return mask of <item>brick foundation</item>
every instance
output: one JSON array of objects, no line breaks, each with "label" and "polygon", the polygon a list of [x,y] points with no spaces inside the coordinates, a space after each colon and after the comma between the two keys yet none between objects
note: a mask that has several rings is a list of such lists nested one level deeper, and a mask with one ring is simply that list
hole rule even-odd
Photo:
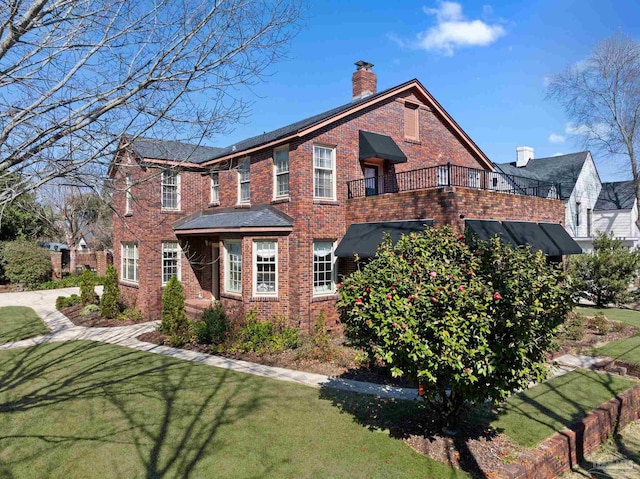
[{"label": "brick foundation", "polygon": [[52,280],[57,280],[62,278],[62,252],[51,252],[50,254],[52,266]]},{"label": "brick foundation", "polygon": [[495,477],[502,477],[508,479],[552,479],[568,471],[588,454],[596,449],[606,440],[626,425],[640,418],[640,385],[637,385],[601,405],[577,423],[553,436],[545,441],[535,449],[522,455],[516,463],[507,466]]}]

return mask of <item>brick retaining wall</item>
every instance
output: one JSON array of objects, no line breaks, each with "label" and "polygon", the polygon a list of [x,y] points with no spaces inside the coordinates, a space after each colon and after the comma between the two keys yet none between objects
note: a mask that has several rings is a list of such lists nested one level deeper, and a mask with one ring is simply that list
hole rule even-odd
[{"label": "brick retaining wall", "polygon": [[588,454],[596,449],[606,440],[626,425],[640,418],[640,383],[608,401],[589,413],[580,421],[570,427],[556,434],[542,443],[535,449],[522,455],[516,463],[505,466],[503,471],[499,472],[499,477],[510,479],[552,479],[568,471]]}]

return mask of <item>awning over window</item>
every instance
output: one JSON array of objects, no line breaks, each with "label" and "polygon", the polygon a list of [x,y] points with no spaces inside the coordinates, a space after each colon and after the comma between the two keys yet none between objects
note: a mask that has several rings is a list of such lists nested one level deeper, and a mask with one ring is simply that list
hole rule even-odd
[{"label": "awning over window", "polygon": [[544,231],[554,242],[558,247],[562,250],[563,254],[582,254],[582,249],[580,247],[560,224],[546,223],[540,223],[539,225]]},{"label": "awning over window", "polygon": [[473,232],[480,240],[486,240],[497,234],[505,243],[515,246],[522,246],[529,245],[535,250],[540,250],[548,256],[557,256],[583,253],[580,247],[560,224],[505,221],[501,223],[495,220],[466,220],[465,224],[467,229]]},{"label": "awning over window", "polygon": [[407,157],[390,136],[359,130],[359,160],[365,160],[371,158],[378,158],[383,159],[395,164],[407,162]]},{"label": "awning over window", "polygon": [[412,232],[423,232],[426,226],[433,226],[433,220],[421,219],[423,220],[415,220],[384,222],[360,223],[350,225],[346,233],[335,252],[336,257],[351,257],[356,253],[362,258],[369,258],[375,256],[377,248],[382,241],[385,232],[389,234],[394,244],[399,240],[402,234],[408,234]]},{"label": "awning over window", "polygon": [[549,256],[561,256],[563,252],[537,223],[527,222],[503,222],[505,228],[516,241],[520,245],[529,245],[535,250],[540,250],[545,254]]},{"label": "awning over window", "polygon": [[505,229],[499,221],[493,220],[466,220],[465,222],[466,228],[470,230],[481,240],[486,241],[496,235],[504,242],[513,246],[518,246],[518,245]]}]

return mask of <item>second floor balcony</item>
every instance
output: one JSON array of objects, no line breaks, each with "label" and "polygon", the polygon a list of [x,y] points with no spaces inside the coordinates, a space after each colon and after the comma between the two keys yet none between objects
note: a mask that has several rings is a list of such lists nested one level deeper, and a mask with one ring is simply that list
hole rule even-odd
[{"label": "second floor balcony", "polygon": [[548,183],[526,177],[505,174],[501,172],[465,167],[447,163],[447,164],[401,172],[393,172],[378,176],[367,177],[347,182],[349,199],[370,196],[453,186],[471,188],[510,194],[556,199],[561,199],[560,184]]}]

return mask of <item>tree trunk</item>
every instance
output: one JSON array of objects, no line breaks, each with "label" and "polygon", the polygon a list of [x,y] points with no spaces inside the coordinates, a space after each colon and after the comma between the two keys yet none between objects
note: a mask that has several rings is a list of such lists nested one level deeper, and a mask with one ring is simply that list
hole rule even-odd
[{"label": "tree trunk", "polygon": [[71,235],[65,235],[65,239],[68,247],[69,247],[70,258],[69,265],[69,273],[73,275],[76,271],[76,260],[77,246],[76,242]]}]

